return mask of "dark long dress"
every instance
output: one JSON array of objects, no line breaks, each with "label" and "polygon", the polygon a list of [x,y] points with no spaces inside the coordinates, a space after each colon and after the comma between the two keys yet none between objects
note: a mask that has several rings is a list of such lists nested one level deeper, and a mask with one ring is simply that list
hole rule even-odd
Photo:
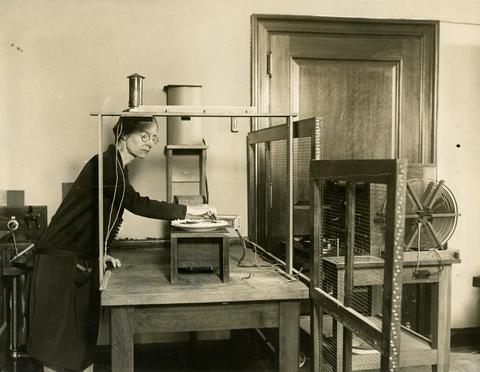
[{"label": "dark long dress", "polygon": [[[98,278],[98,157],[94,156],[84,167],[58,209],[38,244],[34,267],[30,297],[30,314],[28,348],[31,355],[51,367],[81,370],[92,364],[98,331],[100,304],[100,298]],[[156,201],[139,195],[130,184],[128,178],[128,169],[123,167],[120,156],[112,144],[103,155],[104,167],[104,235],[107,231],[109,222],[111,226],[118,212],[118,216],[113,231],[118,229],[124,208],[138,215],[160,219],[185,218],[186,206]],[[124,182],[121,171],[123,168],[125,175]],[[113,240],[114,232],[110,236],[109,241]]]}]

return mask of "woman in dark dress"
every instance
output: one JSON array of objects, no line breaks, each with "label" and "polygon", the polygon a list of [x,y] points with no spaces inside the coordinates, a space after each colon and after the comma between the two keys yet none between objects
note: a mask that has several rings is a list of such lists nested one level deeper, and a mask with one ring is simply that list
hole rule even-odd
[{"label": "woman in dark dress", "polygon": [[[83,168],[55,214],[37,246],[30,297],[30,314],[28,348],[31,355],[43,363],[44,371],[93,371],[93,358],[98,334],[100,303],[98,263],[98,156],[94,156]],[[123,117],[114,128],[115,142],[103,153],[104,175],[104,233],[105,247],[109,246],[120,226],[124,209],[141,216],[169,220],[183,218],[188,214],[194,215],[215,214],[215,209],[207,205],[193,207],[157,201],[141,196],[129,183],[127,164],[136,158],[143,159],[158,141],[158,123],[153,119]],[[119,260],[105,254],[105,266],[108,261],[115,267],[122,266]]]}]

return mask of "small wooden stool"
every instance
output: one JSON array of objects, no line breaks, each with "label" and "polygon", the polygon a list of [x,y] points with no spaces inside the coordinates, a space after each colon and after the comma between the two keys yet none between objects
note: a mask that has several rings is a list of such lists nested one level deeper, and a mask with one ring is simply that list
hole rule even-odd
[{"label": "small wooden stool", "polygon": [[221,280],[226,284],[229,280],[229,242],[228,231],[224,228],[210,232],[192,232],[186,231],[172,227],[171,232],[170,253],[170,279],[172,284],[178,283],[178,268],[203,268],[207,267],[218,268]]}]

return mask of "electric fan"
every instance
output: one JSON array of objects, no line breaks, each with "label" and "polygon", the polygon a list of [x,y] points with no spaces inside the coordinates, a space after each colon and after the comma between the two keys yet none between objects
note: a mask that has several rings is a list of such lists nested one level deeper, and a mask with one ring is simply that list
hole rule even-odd
[{"label": "electric fan", "polygon": [[407,181],[406,186],[405,225],[405,235],[404,240],[406,249],[413,248],[421,250],[436,249],[447,249],[446,244],[454,232],[457,224],[457,220],[459,215],[456,200],[452,193],[443,180],[439,181],[432,180],[412,179]]}]

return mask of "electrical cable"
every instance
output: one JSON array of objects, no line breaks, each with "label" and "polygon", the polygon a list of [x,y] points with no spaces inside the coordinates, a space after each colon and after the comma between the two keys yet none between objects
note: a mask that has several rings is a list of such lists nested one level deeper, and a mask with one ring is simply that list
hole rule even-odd
[{"label": "electrical cable", "polygon": [[[207,205],[209,202],[209,195],[208,182],[207,171],[205,166],[205,199],[204,203],[205,202]],[[202,138],[203,143],[206,147],[206,142],[204,138]],[[201,183],[201,178],[200,181]]]},{"label": "electrical cable", "polygon": [[[284,265],[278,262],[269,264],[259,264],[257,260],[258,253],[257,248],[262,252],[266,252],[263,248],[254,242],[242,236],[238,230],[239,229],[235,229],[242,242],[243,248],[242,255],[237,265],[240,267],[257,268],[256,272],[250,273],[246,276],[241,278],[250,288],[255,289],[265,288],[275,286],[286,284],[292,282],[298,281],[301,274],[301,270],[295,275],[291,275],[287,273],[282,269]],[[280,283],[265,284],[259,286],[255,286],[248,281],[249,279],[258,278],[263,276],[267,276],[275,272],[277,272],[283,276],[287,278],[287,280]],[[254,265],[246,265],[242,263],[246,255],[246,243],[248,243],[253,247],[254,257]]]},{"label": "electrical cable", "polygon": [[111,234],[114,229],[120,214],[121,207],[123,203],[125,192],[125,178],[123,169],[121,168],[122,164],[121,165],[120,160],[117,159],[117,164],[120,168],[122,176],[122,182],[123,186],[122,193],[119,204],[119,208],[118,208],[113,222],[108,232],[108,236],[109,238]]},{"label": "electrical cable", "polygon": [[[104,253],[106,256],[108,248],[107,246],[108,240],[118,218],[123,201],[125,192],[125,178],[123,169],[119,159],[118,158],[118,148],[119,138],[122,131],[122,122],[120,122],[117,128],[115,135],[115,182],[114,191],[111,205],[109,214],[109,218],[107,226],[107,231],[104,244]],[[121,171],[122,177],[123,186],[122,195],[120,201],[119,207],[113,221],[111,220],[115,202],[118,186],[118,168],[119,166]]]},{"label": "electrical cable", "polygon": [[15,235],[14,231],[12,231],[12,236],[13,244],[15,252],[15,256],[17,256],[19,252],[18,251]]}]

